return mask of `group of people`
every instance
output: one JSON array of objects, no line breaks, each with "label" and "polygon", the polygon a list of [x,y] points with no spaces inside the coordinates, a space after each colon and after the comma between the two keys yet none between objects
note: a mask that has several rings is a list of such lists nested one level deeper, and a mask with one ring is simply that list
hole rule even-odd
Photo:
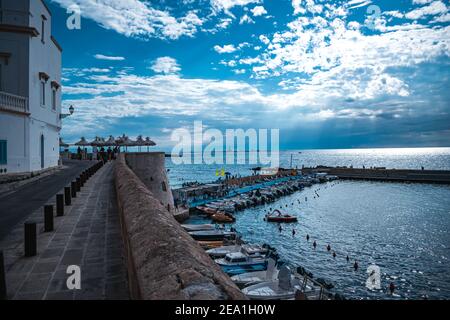
[{"label": "group of people", "polygon": [[[95,160],[102,161],[105,163],[112,160],[115,160],[120,152],[120,148],[117,146],[113,148],[109,147],[105,150],[105,148],[101,146],[100,151],[97,147],[93,147],[92,154],[92,160]],[[78,146],[77,153],[77,159],[80,160],[87,156],[87,150],[85,147],[84,151],[79,147]]]}]

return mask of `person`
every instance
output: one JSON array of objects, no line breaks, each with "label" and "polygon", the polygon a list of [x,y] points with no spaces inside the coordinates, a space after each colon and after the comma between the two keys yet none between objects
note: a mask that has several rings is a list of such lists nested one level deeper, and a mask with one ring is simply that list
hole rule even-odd
[{"label": "person", "polygon": [[349,260],[350,260],[348,255],[347,254],[346,261],[349,262]]},{"label": "person", "polygon": [[78,160],[81,160],[82,156],[81,153],[82,155],[82,151],[80,147],[78,147],[77,150],[77,156]]},{"label": "person", "polygon": [[279,232],[281,233],[283,229],[282,228],[281,223],[279,226]]},{"label": "person", "polygon": [[395,285],[392,281],[389,286],[389,290],[391,295],[393,295],[395,290]]},{"label": "person", "polygon": [[327,251],[330,252],[331,251],[331,247],[329,243],[327,246]]},{"label": "person", "polygon": [[292,236],[294,237],[296,233],[296,231],[294,228],[292,231]]},{"label": "person", "polygon": [[354,263],[354,270],[357,271],[359,267],[358,263],[356,260]]},{"label": "person", "polygon": [[306,236],[306,240],[309,241],[310,239],[310,237],[308,233]]},{"label": "person", "polygon": [[335,257],[337,256],[335,251],[333,251],[333,258],[337,258]]},{"label": "person", "polygon": [[314,249],[316,249],[317,245],[316,241],[314,241],[313,244]]},{"label": "person", "polygon": [[107,160],[110,161],[112,160],[112,151],[111,147],[108,147],[107,152]]}]

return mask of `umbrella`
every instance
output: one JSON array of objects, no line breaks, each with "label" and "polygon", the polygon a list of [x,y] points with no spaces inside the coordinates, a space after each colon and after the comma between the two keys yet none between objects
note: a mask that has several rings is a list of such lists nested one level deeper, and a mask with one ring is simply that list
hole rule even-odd
[{"label": "umbrella", "polygon": [[126,149],[127,152],[127,147],[135,146],[137,145],[135,141],[132,140],[128,137],[124,135],[118,139],[118,145],[120,146],[124,146]]},{"label": "umbrella", "polygon": [[147,137],[146,136],[145,142],[145,146],[147,146],[147,152],[149,151],[149,147],[152,146],[156,146],[156,143],[153,141],[149,139],[151,138]]},{"label": "umbrella", "polygon": [[97,136],[90,144],[92,146],[98,147],[105,146],[105,140],[102,138]]},{"label": "umbrella", "polygon": [[60,147],[66,148],[70,147],[68,146],[70,145],[64,142],[63,141],[61,137],[59,139],[59,143]]},{"label": "umbrella", "polygon": [[74,144],[77,146],[88,146],[91,144],[87,141],[86,141],[85,137],[81,137],[81,140]]},{"label": "umbrella", "polygon": [[137,137],[136,144],[139,148],[139,152],[141,152],[141,147],[146,145],[145,142],[145,141],[142,137],[142,135],[140,135]]}]

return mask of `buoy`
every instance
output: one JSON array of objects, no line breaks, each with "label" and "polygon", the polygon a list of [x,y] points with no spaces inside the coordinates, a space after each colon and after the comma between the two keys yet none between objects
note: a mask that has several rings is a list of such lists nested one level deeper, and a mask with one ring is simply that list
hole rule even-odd
[{"label": "buoy", "polygon": [[356,262],[358,261],[355,261],[354,266],[354,270],[357,271],[359,267],[358,263]]},{"label": "buoy", "polygon": [[336,252],[333,252],[333,258],[336,258]]},{"label": "buoy", "polygon": [[307,241],[311,240],[310,239],[309,233],[306,237]]},{"label": "buoy", "polygon": [[389,286],[389,288],[391,295],[393,295],[395,290],[395,285],[392,281]]},{"label": "buoy", "polygon": [[348,255],[347,254],[346,261],[349,262],[349,260],[350,260]]},{"label": "buoy", "polygon": [[313,244],[314,249],[315,249],[317,245],[316,241],[314,241]]},{"label": "buoy", "polygon": [[330,250],[331,252],[331,247],[328,243],[327,248],[328,253]]}]

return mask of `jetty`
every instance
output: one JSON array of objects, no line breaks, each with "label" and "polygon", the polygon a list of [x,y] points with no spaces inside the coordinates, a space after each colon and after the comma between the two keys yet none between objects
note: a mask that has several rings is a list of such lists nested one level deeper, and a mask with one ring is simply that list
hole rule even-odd
[{"label": "jetty", "polygon": [[400,182],[431,183],[442,184],[450,184],[450,170],[427,170],[397,169],[390,169],[382,167],[363,168],[343,167],[338,167],[316,166],[318,167],[310,168],[306,167],[302,168],[302,175],[319,175],[321,174],[335,176],[340,179],[363,180],[383,181]]}]

